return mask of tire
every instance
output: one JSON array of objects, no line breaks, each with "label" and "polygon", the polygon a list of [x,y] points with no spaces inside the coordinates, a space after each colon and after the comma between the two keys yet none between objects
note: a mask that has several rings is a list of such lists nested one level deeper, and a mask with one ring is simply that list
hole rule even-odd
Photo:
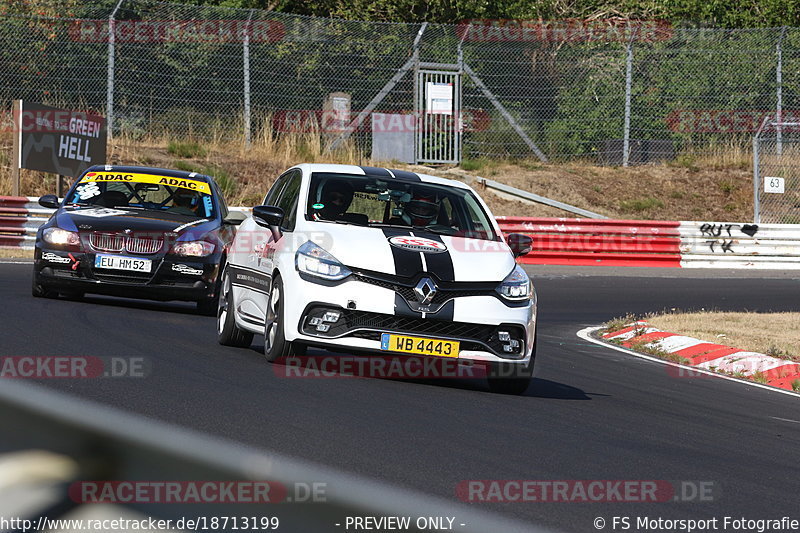
[{"label": "tire", "polygon": [[[220,286],[216,316],[217,316],[217,322],[218,340],[219,344],[226,346],[241,347],[249,347],[253,338],[253,333],[243,330],[236,325],[234,315],[235,303],[230,278],[227,269],[225,269]],[[200,302],[198,302],[198,309],[200,306]]]},{"label": "tire", "polygon": [[38,275],[34,272],[32,279],[32,296],[39,298],[49,298],[53,299],[58,297],[58,292],[47,288],[38,283]]},{"label": "tire", "polygon": [[281,278],[276,275],[272,283],[266,311],[264,335],[265,342],[264,349],[265,358],[270,362],[274,362],[292,357],[305,355],[306,347],[300,343],[286,341],[284,331],[283,286]]},{"label": "tire", "polygon": [[534,343],[530,360],[527,364],[503,363],[493,363],[489,369],[489,374],[487,378],[490,390],[494,393],[513,395],[522,395],[529,388],[532,377],[537,345],[536,341],[538,332],[538,327],[534,337]]}]

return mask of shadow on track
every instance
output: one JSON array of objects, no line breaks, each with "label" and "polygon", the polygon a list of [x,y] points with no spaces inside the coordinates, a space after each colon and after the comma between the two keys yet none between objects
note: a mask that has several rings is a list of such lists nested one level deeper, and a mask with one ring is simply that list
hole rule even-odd
[{"label": "shadow on track", "polygon": [[99,305],[133,309],[138,309],[150,311],[183,314],[188,315],[203,316],[197,311],[193,302],[174,301],[142,300],[110,296],[90,294],[79,298],[67,298],[61,297],[52,301],[74,302],[78,302],[89,305]]},{"label": "shadow on track", "polygon": [[[351,354],[340,353],[311,348],[307,356],[297,357],[282,361],[271,363],[274,373],[280,377],[291,379],[370,379],[465,390],[494,394],[490,392],[485,377],[485,371],[481,368],[465,375],[441,377],[436,378],[411,376],[407,377],[400,377],[383,367],[377,372],[363,372],[364,367],[369,367],[368,361],[372,357],[380,359],[381,355],[369,355],[369,353]],[[566,400],[590,400],[593,398],[581,389],[557,382],[540,378],[534,376],[528,389],[521,397]],[[337,364],[338,361],[356,359],[366,363],[362,366],[351,364],[346,367]],[[263,345],[253,344],[250,350],[263,354]],[[403,356],[392,355],[399,362],[398,367],[408,360]]]}]

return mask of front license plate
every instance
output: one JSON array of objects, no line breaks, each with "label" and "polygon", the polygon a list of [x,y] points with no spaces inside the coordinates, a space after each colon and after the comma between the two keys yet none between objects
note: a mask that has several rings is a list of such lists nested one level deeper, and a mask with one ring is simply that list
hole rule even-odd
[{"label": "front license plate", "polygon": [[383,333],[381,337],[381,350],[414,354],[457,358],[459,351],[459,342],[417,337],[398,335]]},{"label": "front license plate", "polygon": [[147,259],[143,259],[121,256],[97,255],[95,259],[95,267],[100,268],[121,270],[150,273],[152,266],[152,261]]}]

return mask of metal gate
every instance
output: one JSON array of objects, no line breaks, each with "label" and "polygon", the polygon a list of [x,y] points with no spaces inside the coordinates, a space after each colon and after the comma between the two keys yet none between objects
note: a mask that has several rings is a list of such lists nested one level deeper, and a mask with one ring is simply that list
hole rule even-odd
[{"label": "metal gate", "polygon": [[777,223],[800,224],[800,123],[782,123],[765,120],[753,141],[754,205],[754,223]]},{"label": "metal gate", "polygon": [[415,84],[416,142],[415,150],[417,163],[459,163],[461,159],[461,77],[459,71],[425,70],[417,70]]}]

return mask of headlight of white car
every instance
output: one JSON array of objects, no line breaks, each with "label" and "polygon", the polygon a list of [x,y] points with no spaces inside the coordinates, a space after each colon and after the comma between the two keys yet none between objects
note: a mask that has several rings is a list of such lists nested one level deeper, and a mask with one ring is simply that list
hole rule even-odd
[{"label": "headlight of white car", "polygon": [[215,248],[215,244],[205,241],[187,241],[183,242],[179,242],[174,245],[172,249],[172,253],[177,255],[184,256],[204,257],[213,253]]},{"label": "headlight of white car", "polygon": [[43,237],[44,241],[50,244],[62,246],[76,246],[80,244],[80,238],[78,233],[66,230],[56,227],[51,227],[43,230]]},{"label": "headlight of white car", "polygon": [[521,266],[517,265],[496,289],[499,294],[507,300],[516,302],[523,301],[532,297],[532,285],[527,273],[523,270]]},{"label": "headlight of white car", "polygon": [[311,241],[308,241],[299,247],[296,256],[296,267],[299,272],[304,273],[327,280],[335,281],[343,279],[352,273],[349,269],[340,262],[331,254]]}]

